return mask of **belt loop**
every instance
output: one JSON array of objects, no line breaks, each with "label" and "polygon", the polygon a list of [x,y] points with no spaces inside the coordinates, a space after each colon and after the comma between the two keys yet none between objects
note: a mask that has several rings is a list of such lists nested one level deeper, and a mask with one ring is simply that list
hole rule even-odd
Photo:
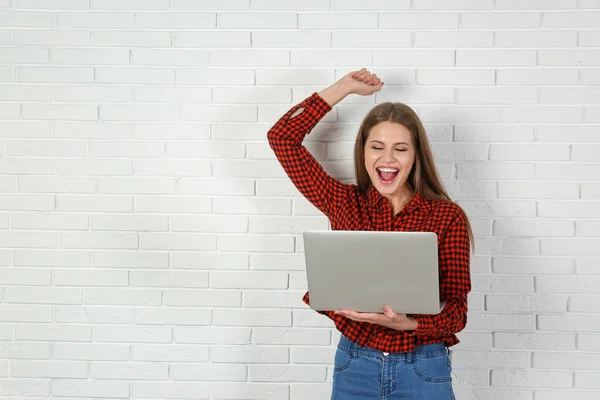
[{"label": "belt loop", "polygon": [[413,361],[413,351],[411,351],[406,353],[406,357],[407,363],[411,364]]}]

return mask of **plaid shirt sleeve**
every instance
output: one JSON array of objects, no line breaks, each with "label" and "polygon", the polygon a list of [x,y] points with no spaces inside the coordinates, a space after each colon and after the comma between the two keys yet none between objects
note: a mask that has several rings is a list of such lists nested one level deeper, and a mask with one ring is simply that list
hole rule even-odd
[{"label": "plaid shirt sleeve", "polygon": [[[281,165],[292,182],[305,198],[327,216],[331,217],[338,203],[344,196],[348,186],[328,175],[318,162],[302,144],[304,138],[314,127],[332,108],[326,101],[315,92],[303,101],[292,108],[282,116],[268,132],[267,136],[269,143]],[[305,109],[299,114],[290,119],[293,113],[300,108]]]},{"label": "plaid shirt sleeve", "polygon": [[439,315],[410,315],[418,321],[418,328],[411,334],[422,336],[446,336],[458,333],[466,326],[468,309],[467,296],[471,290],[470,269],[470,244],[465,215],[461,210],[450,225],[441,240],[439,248],[440,294],[440,300],[447,303]]}]

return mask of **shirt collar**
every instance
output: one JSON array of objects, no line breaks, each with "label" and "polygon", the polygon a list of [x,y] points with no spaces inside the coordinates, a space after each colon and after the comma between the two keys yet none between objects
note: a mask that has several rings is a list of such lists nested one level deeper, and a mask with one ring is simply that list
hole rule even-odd
[{"label": "shirt collar", "polygon": [[[431,205],[429,200],[428,200],[418,193],[416,193],[413,197],[405,206],[402,211],[405,213],[411,212],[415,210],[419,210],[423,212],[428,212]],[[373,206],[377,207],[383,205],[389,205],[388,200],[375,189],[372,184],[367,191],[367,196],[369,203]]]}]

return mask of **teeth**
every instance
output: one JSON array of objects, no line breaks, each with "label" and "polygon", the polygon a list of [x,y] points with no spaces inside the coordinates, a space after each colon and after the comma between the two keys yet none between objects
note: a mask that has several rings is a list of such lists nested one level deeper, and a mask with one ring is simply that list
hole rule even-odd
[{"label": "teeth", "polygon": [[377,169],[381,171],[382,172],[397,172],[398,170],[399,169],[391,168],[379,168]]}]

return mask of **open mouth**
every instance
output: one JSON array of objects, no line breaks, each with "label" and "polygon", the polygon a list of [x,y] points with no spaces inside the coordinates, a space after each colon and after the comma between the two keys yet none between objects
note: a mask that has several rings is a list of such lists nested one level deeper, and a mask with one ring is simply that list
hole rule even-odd
[{"label": "open mouth", "polygon": [[394,181],[397,176],[399,172],[399,170],[395,168],[383,167],[380,167],[376,168],[378,176],[380,180],[383,184],[390,184]]}]

